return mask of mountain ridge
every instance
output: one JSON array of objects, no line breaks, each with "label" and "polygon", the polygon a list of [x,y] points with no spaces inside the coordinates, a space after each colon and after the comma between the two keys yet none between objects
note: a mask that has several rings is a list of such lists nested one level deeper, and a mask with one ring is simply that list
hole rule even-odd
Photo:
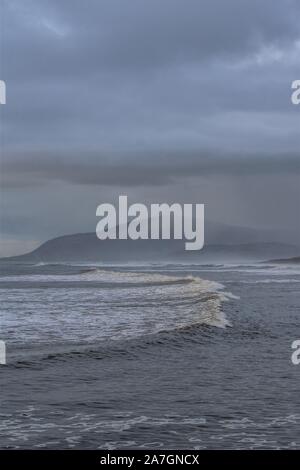
[{"label": "mountain ridge", "polygon": [[201,251],[185,251],[184,246],[185,240],[129,240],[99,240],[94,232],[86,232],[84,233],[72,234],[56,237],[45,242],[31,252],[16,256],[1,259],[1,261],[32,262],[52,262],[75,261],[104,262],[151,261],[164,260],[169,261],[194,260],[203,262],[228,260],[232,262],[236,260],[245,259],[261,261],[270,258],[280,258],[297,257],[300,252],[300,248],[294,245],[277,242],[267,242],[253,241],[238,243],[216,243],[207,243]]}]

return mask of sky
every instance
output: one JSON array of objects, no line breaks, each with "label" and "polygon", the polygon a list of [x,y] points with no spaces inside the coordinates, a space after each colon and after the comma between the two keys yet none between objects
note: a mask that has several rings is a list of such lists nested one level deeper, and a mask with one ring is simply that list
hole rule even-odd
[{"label": "sky", "polygon": [[22,253],[53,237],[71,233],[96,231],[96,206],[105,202],[115,203],[120,194],[127,194],[130,202],[175,202],[204,203],[209,221],[277,231],[285,229],[299,239],[300,166],[299,143],[300,108],[291,104],[291,83],[300,78],[300,1],[293,0],[122,0],[0,0],[0,79],[6,81],[7,93],[6,105],[0,105],[1,145],[0,171],[1,197],[0,204],[1,256]]}]

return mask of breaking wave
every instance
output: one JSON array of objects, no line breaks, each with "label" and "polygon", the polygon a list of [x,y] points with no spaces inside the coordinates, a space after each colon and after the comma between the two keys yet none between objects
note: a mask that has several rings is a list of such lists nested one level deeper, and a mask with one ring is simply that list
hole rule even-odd
[{"label": "breaking wave", "polygon": [[[0,301],[2,301],[2,311],[0,315],[4,333],[9,330],[11,343],[15,343],[14,350],[20,350],[24,358],[27,347],[31,356],[34,348],[40,353],[45,352],[73,351],[88,347],[106,347],[108,342],[113,343],[153,336],[158,334],[187,332],[196,327],[205,326],[224,328],[231,325],[222,309],[223,302],[236,297],[229,292],[225,292],[223,284],[191,276],[181,276],[125,271],[126,272],[92,268],[74,274],[64,275],[36,274],[2,277],[0,282],[7,284],[9,279],[10,289],[0,289]],[[12,331],[14,324],[18,326],[16,336]]]}]

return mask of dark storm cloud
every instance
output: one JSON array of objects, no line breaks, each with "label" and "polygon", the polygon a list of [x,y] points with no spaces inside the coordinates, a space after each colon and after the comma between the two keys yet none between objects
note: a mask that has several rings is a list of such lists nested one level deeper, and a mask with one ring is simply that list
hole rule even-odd
[{"label": "dark storm cloud", "polygon": [[[262,126],[272,112],[283,113],[290,112],[290,84],[298,72],[300,27],[298,22],[300,6],[298,1],[244,0],[187,0],[129,0],[87,0],[84,9],[80,0],[27,0],[11,0],[3,2],[3,42],[1,66],[3,77],[7,80],[9,105],[5,111],[5,131],[4,148],[16,147],[59,151],[60,147],[117,151],[124,150],[124,156],[137,149],[154,148],[163,145],[190,150],[195,144],[200,151],[217,140],[219,149],[234,150],[226,147],[234,136],[234,117],[227,113],[252,112],[239,117],[252,131],[260,120]],[[264,138],[266,145],[273,139],[278,140],[276,121]],[[253,140],[244,137],[243,146],[253,145]],[[289,139],[295,139],[288,122],[284,126],[289,129]],[[228,130],[228,120],[233,122],[232,128]],[[252,115],[256,110],[260,115]]]},{"label": "dark storm cloud", "polygon": [[[185,178],[203,177],[210,174],[219,175],[234,175],[238,176],[284,174],[300,174],[300,161],[299,154],[285,154],[283,166],[282,155],[241,155],[237,156],[227,155],[218,156],[214,154],[185,154],[184,157],[175,152],[171,155],[165,154],[158,156],[153,154],[142,160],[128,158],[125,163],[121,160],[106,158],[100,158],[98,163],[95,157],[88,158],[95,163],[87,165],[81,159],[67,159],[56,155],[50,156],[43,160],[37,156],[24,159],[12,159],[4,163],[3,168],[5,177],[1,181],[6,188],[18,188],[43,185],[49,180],[63,181],[79,185],[128,187],[133,186],[156,186],[169,184]],[[159,171],[157,165],[153,165],[152,161],[159,162]]]},{"label": "dark storm cloud", "polygon": [[[226,209],[227,218],[237,215],[242,224],[249,215],[253,225],[262,221],[252,207],[251,188],[257,177],[260,181],[259,194],[261,212],[270,214],[270,225],[277,222],[270,195],[284,182],[293,181],[283,200],[293,208],[285,211],[285,222],[295,223],[296,178],[299,174],[299,108],[290,105],[291,82],[299,78],[300,36],[300,1],[291,0],[122,0],[1,0],[1,37],[0,78],[7,81],[7,105],[0,109],[2,130],[1,183],[4,194],[1,211],[13,235],[18,232],[12,218],[24,215],[31,221],[26,229],[45,238],[52,236],[51,227],[55,225],[55,234],[86,229],[86,216],[76,208],[79,203],[88,212],[92,221],[100,187],[112,197],[126,187],[133,191],[137,199],[174,196],[179,200],[186,197],[186,179],[198,178],[201,198],[214,207],[216,218]],[[74,228],[66,213],[79,213]],[[248,193],[244,193],[244,183],[252,178]],[[220,199],[225,206],[218,209]],[[237,199],[240,203],[239,211],[235,205]],[[59,206],[61,198],[66,206]],[[43,218],[47,211],[47,223]]]},{"label": "dark storm cloud", "polygon": [[271,0],[228,0],[224,2],[217,0],[150,0],[112,0],[88,0],[83,8],[81,0],[48,0],[34,1],[6,0],[5,5],[5,21],[3,25],[7,46],[15,46],[18,55],[7,57],[11,73],[21,73],[23,77],[29,76],[37,78],[43,75],[67,78],[74,73],[83,75],[115,66],[119,69],[167,67],[173,63],[199,62],[199,60],[238,57],[243,57],[257,51],[263,46],[277,46],[288,45],[298,37],[299,31],[297,19],[300,9],[298,1],[284,0],[278,3]]}]

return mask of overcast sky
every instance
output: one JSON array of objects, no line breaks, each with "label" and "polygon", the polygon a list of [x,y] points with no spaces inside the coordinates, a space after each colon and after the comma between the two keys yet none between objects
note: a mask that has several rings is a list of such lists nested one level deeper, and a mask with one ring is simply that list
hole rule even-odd
[{"label": "overcast sky", "polygon": [[1,228],[2,244],[0,255],[18,253],[54,236],[96,230],[96,206],[103,202],[115,202],[119,194],[128,194],[130,202],[197,202],[206,204],[206,217],[218,222],[259,228],[286,229],[299,235],[300,169],[299,140],[300,108],[291,104],[291,82],[300,78],[300,0],[109,0],[0,0],[1,42],[0,77],[7,85],[7,104],[1,107]]}]

